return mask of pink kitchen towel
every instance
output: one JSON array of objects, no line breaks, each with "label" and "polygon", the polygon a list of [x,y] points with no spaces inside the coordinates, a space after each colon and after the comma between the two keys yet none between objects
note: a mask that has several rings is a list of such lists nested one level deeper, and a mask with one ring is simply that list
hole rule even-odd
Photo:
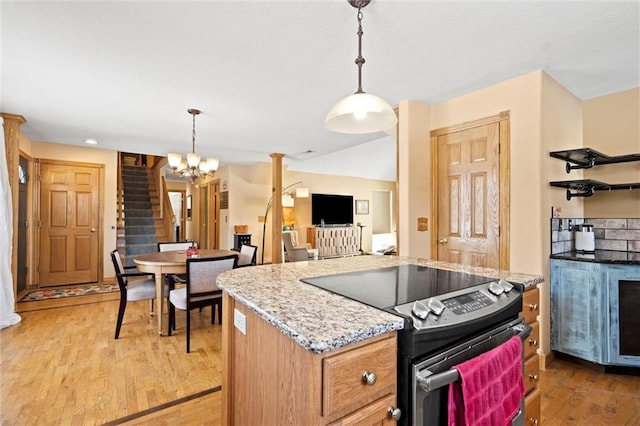
[{"label": "pink kitchen towel", "polygon": [[520,403],[525,391],[524,387],[522,365],[522,340],[515,335],[507,342],[479,356],[454,367],[460,374],[461,380],[449,385],[448,412],[448,426],[473,426],[477,425],[488,426],[502,426],[510,424],[512,419],[517,413],[520,407]]}]

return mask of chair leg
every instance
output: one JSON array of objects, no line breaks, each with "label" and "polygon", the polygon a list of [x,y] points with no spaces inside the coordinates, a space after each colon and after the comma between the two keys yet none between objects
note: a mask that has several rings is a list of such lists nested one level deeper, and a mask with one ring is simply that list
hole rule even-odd
[{"label": "chair leg", "polygon": [[121,296],[119,307],[117,321],[115,333],[115,339],[118,339],[126,307],[126,301],[127,300],[122,297]]},{"label": "chair leg", "polygon": [[187,306],[186,315],[186,352],[190,354],[190,311],[188,307]]},{"label": "chair leg", "polygon": [[150,316],[153,316],[154,314],[154,299],[150,299]]},{"label": "chair leg", "polygon": [[175,330],[175,308],[172,303],[168,303],[169,307],[169,311],[168,332],[168,336],[172,336],[172,330]]}]

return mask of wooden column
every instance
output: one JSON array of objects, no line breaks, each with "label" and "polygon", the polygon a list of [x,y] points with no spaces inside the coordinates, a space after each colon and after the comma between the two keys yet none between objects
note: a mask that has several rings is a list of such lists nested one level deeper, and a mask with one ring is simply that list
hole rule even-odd
[{"label": "wooden column", "polygon": [[282,225],[283,221],[282,206],[282,159],[285,154],[273,153],[269,155],[272,159],[272,222],[272,236],[271,255],[273,264],[283,263],[282,254]]},{"label": "wooden column", "polygon": [[18,199],[19,193],[18,170],[20,154],[20,125],[26,122],[25,118],[20,115],[5,113],[0,113],[0,115],[4,120],[5,151],[9,179],[9,183],[11,191],[13,216],[12,252],[11,267],[13,281],[14,295],[17,295],[17,274],[18,220]]}]

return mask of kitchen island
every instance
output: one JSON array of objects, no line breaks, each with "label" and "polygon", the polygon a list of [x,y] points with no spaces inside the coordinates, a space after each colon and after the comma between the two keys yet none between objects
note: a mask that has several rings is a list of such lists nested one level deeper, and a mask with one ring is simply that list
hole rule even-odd
[{"label": "kitchen island", "polygon": [[[401,317],[300,282],[303,278],[411,264],[503,279],[531,287],[543,281],[542,277],[432,261],[391,256],[359,256],[351,258],[259,266],[228,271],[218,277],[218,284],[223,290],[223,424],[328,424],[334,422],[347,423],[361,421],[393,422],[391,416],[396,403],[396,334],[405,324]],[[373,385],[362,378],[362,371],[375,371]]]}]

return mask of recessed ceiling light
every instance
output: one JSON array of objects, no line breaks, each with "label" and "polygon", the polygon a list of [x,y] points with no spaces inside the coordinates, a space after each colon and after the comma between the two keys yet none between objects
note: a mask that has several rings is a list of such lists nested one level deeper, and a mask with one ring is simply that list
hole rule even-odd
[{"label": "recessed ceiling light", "polygon": [[86,139],[84,142],[87,144],[93,145],[97,145],[99,143],[96,140],[92,139]]}]

